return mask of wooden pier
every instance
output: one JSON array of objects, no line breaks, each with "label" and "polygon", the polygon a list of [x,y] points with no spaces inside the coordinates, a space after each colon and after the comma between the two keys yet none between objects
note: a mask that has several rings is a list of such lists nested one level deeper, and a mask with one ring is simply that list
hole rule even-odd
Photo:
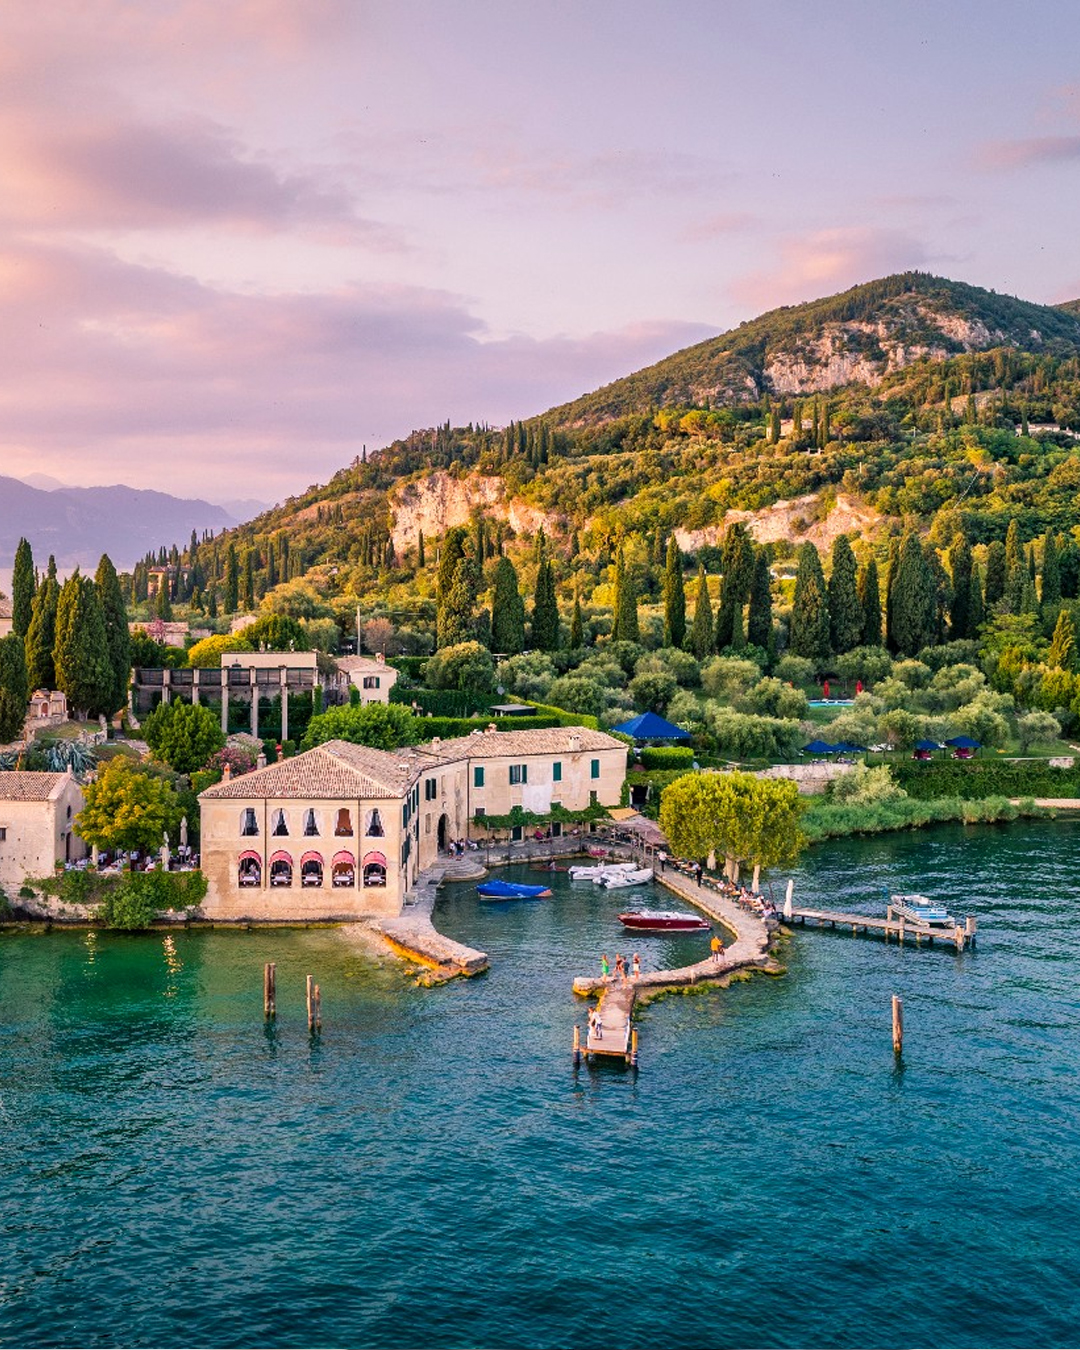
[{"label": "wooden pier", "polygon": [[888,942],[894,938],[901,944],[912,938],[919,947],[924,940],[931,946],[936,941],[953,947],[958,952],[975,945],[978,921],[972,916],[966,918],[964,924],[958,924],[953,928],[932,927],[907,920],[903,917],[893,917],[891,906],[886,919],[852,913],[792,907],[785,903],[783,914],[785,922],[805,925],[808,920],[820,927],[829,926],[834,929],[849,927],[854,937],[858,933],[880,935]]},{"label": "wooden pier", "polygon": [[590,1013],[587,1037],[584,1049],[586,1056],[602,1056],[619,1058],[629,1065],[635,1065],[637,1057],[636,1033],[631,1024],[636,991],[632,982],[610,984],[601,994],[596,1008]]}]

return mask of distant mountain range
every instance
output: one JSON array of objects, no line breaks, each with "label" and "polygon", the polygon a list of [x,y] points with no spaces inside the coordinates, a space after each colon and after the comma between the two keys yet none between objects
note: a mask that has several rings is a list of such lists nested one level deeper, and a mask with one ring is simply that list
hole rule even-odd
[{"label": "distant mountain range", "polygon": [[128,569],[149,550],[159,548],[163,540],[185,542],[194,529],[200,537],[204,530],[220,531],[234,525],[261,506],[255,502],[235,503],[236,513],[198,499],[181,499],[161,492],[118,486],[80,488],[53,485],[58,481],[36,473],[32,483],[9,477],[0,477],[0,560],[9,567],[20,537],[30,540],[36,562],[43,567],[51,552],[61,568],[95,569],[100,555],[106,551],[119,569]]}]

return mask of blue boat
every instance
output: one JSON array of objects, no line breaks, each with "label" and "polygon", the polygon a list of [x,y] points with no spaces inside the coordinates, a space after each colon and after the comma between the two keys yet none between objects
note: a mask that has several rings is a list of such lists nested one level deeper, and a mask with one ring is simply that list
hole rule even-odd
[{"label": "blue boat", "polygon": [[476,888],[480,899],[498,900],[543,898],[552,895],[548,886],[508,882],[496,879],[480,883]]}]

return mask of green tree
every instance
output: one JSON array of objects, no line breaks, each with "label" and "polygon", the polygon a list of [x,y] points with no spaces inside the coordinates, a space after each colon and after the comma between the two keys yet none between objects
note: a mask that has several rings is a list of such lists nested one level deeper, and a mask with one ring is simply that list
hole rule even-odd
[{"label": "green tree", "polygon": [[279,613],[264,614],[253,623],[243,628],[238,635],[253,650],[262,649],[279,652],[311,650],[312,645],[307,632],[298,619]]},{"label": "green tree", "polygon": [[969,599],[969,629],[972,637],[977,637],[981,627],[985,620],[985,611],[982,574],[978,564],[973,564],[971,578],[971,585]]},{"label": "green tree", "polygon": [[705,660],[712,651],[714,638],[713,619],[707,576],[703,565],[699,565],[694,616],[690,636],[690,648],[699,661]]},{"label": "green tree", "polygon": [[102,554],[95,576],[95,583],[104,623],[109,663],[113,678],[110,694],[111,711],[116,713],[126,702],[131,670],[131,646],[127,612],[117,572],[108,555]]},{"label": "green tree", "polygon": [[32,616],[32,609],[35,590],[35,574],[31,546],[25,538],[21,538],[16,549],[12,579],[12,633],[24,638],[28,632]]},{"label": "green tree", "polygon": [[474,627],[476,592],[471,559],[463,554],[455,565],[452,582],[438,605],[436,625],[436,647],[453,646],[472,639]]},{"label": "green tree", "polygon": [[16,741],[22,734],[26,712],[26,701],[19,701],[8,689],[0,687],[0,744],[6,744]]},{"label": "green tree", "polygon": [[53,656],[56,636],[56,615],[60,589],[57,579],[55,558],[50,555],[46,576],[39,587],[34,599],[31,621],[26,637],[25,648],[28,682],[31,689],[43,688],[49,690],[56,688],[56,676]]},{"label": "green tree", "polygon": [[54,661],[58,688],[64,692],[77,720],[84,720],[90,714],[111,714],[115,709],[109,706],[114,686],[114,676],[110,663],[104,620],[95,584],[88,578],[83,578],[77,569],[60,590],[57,607]]},{"label": "green tree", "polygon": [[218,719],[210,709],[181,701],[172,701],[158,706],[143,725],[144,737],[153,755],[177,772],[189,775],[204,767],[213,754],[224,746],[225,738]]},{"label": "green tree", "polygon": [[891,652],[896,650],[894,627],[894,605],[896,580],[899,569],[900,541],[895,536],[890,539],[887,564],[885,612],[885,645]]},{"label": "green tree", "polygon": [[163,845],[165,832],[175,841],[183,811],[181,799],[169,782],[159,774],[127,757],[118,757],[107,762],[95,780],[84,787],[85,807],[75,820],[75,830],[87,844],[108,850],[154,852]]},{"label": "green tree", "polygon": [[153,609],[154,617],[164,622],[172,622],[173,614],[170,592],[170,581],[167,574],[160,576],[160,582],[158,590],[155,596]]},{"label": "green tree", "polygon": [[561,644],[560,623],[552,564],[545,555],[538,566],[534,603],[531,620],[531,646],[540,651],[557,651]]},{"label": "green tree", "polygon": [[681,553],[673,535],[667,543],[663,584],[664,620],[664,647],[681,647],[686,635],[686,606]]},{"label": "green tree", "polygon": [[753,573],[750,590],[747,626],[747,639],[750,644],[765,651],[770,651],[773,644],[773,628],[771,582],[771,547],[767,544],[755,549]]},{"label": "green tree", "polygon": [[221,667],[221,657],[224,653],[238,651],[245,652],[255,650],[245,637],[238,634],[221,634],[205,638],[194,644],[187,653],[187,665],[192,668],[217,669]]},{"label": "green tree", "polygon": [[575,583],[574,600],[570,630],[570,648],[575,651],[581,649],[584,645],[584,631],[579,589]]},{"label": "green tree", "polygon": [[935,583],[917,534],[910,530],[902,540],[893,594],[893,636],[896,650],[904,655],[914,657],[923,647],[933,643],[936,618],[935,605]]},{"label": "green tree", "polygon": [[825,581],[817,548],[808,541],[799,547],[798,566],[791,619],[789,649],[792,655],[804,657],[816,662],[827,660],[830,649],[829,619]]},{"label": "green tree", "polygon": [[987,611],[999,604],[1004,598],[1007,582],[1007,565],[1005,545],[1001,540],[994,540],[987,546],[985,584],[985,604]]},{"label": "green tree", "polygon": [[25,657],[24,639],[13,631],[9,635],[0,640],[0,688],[6,689],[25,713],[29,693]]},{"label": "green tree", "polygon": [[859,601],[856,559],[846,535],[842,534],[835,539],[832,551],[831,570],[827,592],[831,647],[834,653],[844,653],[862,644],[864,615]]},{"label": "green tree", "polygon": [[449,529],[444,537],[438,553],[438,563],[436,575],[436,603],[440,606],[444,603],[453,585],[457,566],[464,556],[468,532],[465,526],[456,526]]},{"label": "green tree", "polygon": [[417,564],[418,568],[422,569],[426,567],[425,542],[422,529],[418,534],[418,547]]},{"label": "green tree", "polygon": [[303,749],[309,749],[330,740],[343,740],[385,750],[418,743],[422,735],[422,723],[403,705],[373,703],[363,707],[349,706],[334,707],[312,717],[303,741]]},{"label": "green tree", "polygon": [[486,695],[493,686],[494,664],[490,651],[477,641],[471,640],[441,649],[426,662],[424,669],[424,678],[427,685],[434,689],[454,689]]},{"label": "green tree", "polygon": [[525,644],[525,606],[520,592],[518,575],[510,559],[504,556],[499,558],[495,566],[492,607],[492,649],[501,654],[510,656],[523,652]]},{"label": "green tree", "polygon": [[747,600],[753,579],[754,559],[753,543],[746,526],[740,522],[730,526],[725,535],[721,563],[723,569],[719,601],[716,617],[715,646],[718,653],[730,646],[738,648],[745,644],[740,639],[742,632],[742,610]]},{"label": "green tree", "polygon": [[1026,754],[1036,744],[1050,744],[1060,737],[1062,728],[1060,722],[1049,712],[1035,710],[1018,717],[1016,724],[1021,754]]},{"label": "green tree", "polygon": [[1058,617],[1053,636],[1047,662],[1050,667],[1065,670],[1072,670],[1076,653],[1076,635],[1075,626],[1068,610],[1062,609]]},{"label": "green tree", "polygon": [[1028,577],[1028,569],[1020,541],[1018,524],[1015,518],[1010,521],[1006,535],[1005,548],[1006,576],[1004,602],[1007,613],[1016,614],[1028,611],[1022,609],[1024,587]]},{"label": "green tree", "polygon": [[662,791],[660,807],[660,824],[675,855],[704,861],[711,854],[751,866],[769,867],[794,860],[806,843],[798,827],[803,805],[794,781],[759,779],[750,774],[737,773],[692,773],[675,780]]},{"label": "green tree", "polygon": [[640,641],[636,587],[630,570],[626,565],[624,545],[620,540],[616,555],[615,568],[615,605],[612,641],[628,641],[636,643]]},{"label": "green tree", "polygon": [[960,640],[974,636],[971,624],[973,562],[971,548],[965,536],[959,534],[950,552],[950,564],[952,584],[952,599],[949,634],[951,640]]},{"label": "green tree", "polygon": [[858,585],[858,596],[862,614],[861,646],[880,647],[882,642],[882,612],[877,562],[872,556],[859,574]]},{"label": "green tree", "polygon": [[1057,542],[1053,532],[1047,529],[1044,539],[1040,600],[1044,610],[1061,603],[1062,595],[1062,583]]},{"label": "green tree", "polygon": [[253,610],[255,603],[254,558],[254,551],[251,547],[244,551],[241,590],[241,602],[244,609],[248,611]]},{"label": "green tree", "polygon": [[239,565],[235,543],[230,540],[226,557],[226,568],[223,601],[223,609],[226,614],[235,614],[239,607]]}]

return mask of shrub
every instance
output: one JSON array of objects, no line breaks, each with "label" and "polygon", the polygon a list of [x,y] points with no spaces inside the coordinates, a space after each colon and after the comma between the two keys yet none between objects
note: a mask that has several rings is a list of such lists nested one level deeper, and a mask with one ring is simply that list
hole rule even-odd
[{"label": "shrub", "polygon": [[853,805],[865,805],[897,800],[907,797],[904,789],[900,787],[887,766],[881,765],[872,768],[860,763],[844,775],[833,780],[830,793],[832,800]]},{"label": "shrub", "polygon": [[638,660],[635,667],[635,675],[649,673],[666,673],[672,675],[681,687],[694,687],[701,684],[701,666],[693,655],[679,648],[666,647],[647,654]]},{"label": "shrub", "polygon": [[816,686],[816,673],[814,663],[807,658],[791,655],[785,655],[777,664],[774,671],[775,676],[781,680],[802,688],[807,689]]},{"label": "shrub", "polygon": [[582,713],[596,717],[604,713],[608,702],[604,688],[594,680],[576,674],[563,676],[555,680],[550,687],[549,695],[560,707],[572,712]]},{"label": "shrub", "polygon": [[647,671],[634,676],[629,685],[629,691],[635,707],[663,714],[678,688],[677,680],[673,674],[663,671]]},{"label": "shrub", "polygon": [[873,646],[862,646],[837,656],[832,665],[840,678],[850,682],[861,681],[868,684],[873,684],[889,675],[893,667],[893,660],[885,648]]},{"label": "shrub", "polygon": [[728,657],[714,657],[701,669],[701,680],[704,691],[709,697],[731,703],[746,694],[761,678],[760,667],[752,661]]},{"label": "shrub", "polygon": [[422,737],[421,722],[410,711],[398,704],[371,704],[364,707],[345,706],[333,708],[312,717],[302,747],[308,749],[332,739],[340,739],[381,749],[390,749],[415,743]]},{"label": "shrub", "polygon": [[488,691],[493,687],[494,664],[490,651],[476,640],[443,647],[429,659],[424,669],[424,678],[432,689],[452,689],[479,693]]},{"label": "shrub", "polygon": [[694,751],[688,746],[651,746],[642,748],[640,752],[641,763],[646,770],[680,770],[685,773],[693,767]]},{"label": "shrub", "polygon": [[739,710],[766,716],[789,719],[801,719],[806,717],[808,712],[808,701],[804,692],[774,677],[766,677],[759,680],[750,691],[738,700],[736,705]]}]

